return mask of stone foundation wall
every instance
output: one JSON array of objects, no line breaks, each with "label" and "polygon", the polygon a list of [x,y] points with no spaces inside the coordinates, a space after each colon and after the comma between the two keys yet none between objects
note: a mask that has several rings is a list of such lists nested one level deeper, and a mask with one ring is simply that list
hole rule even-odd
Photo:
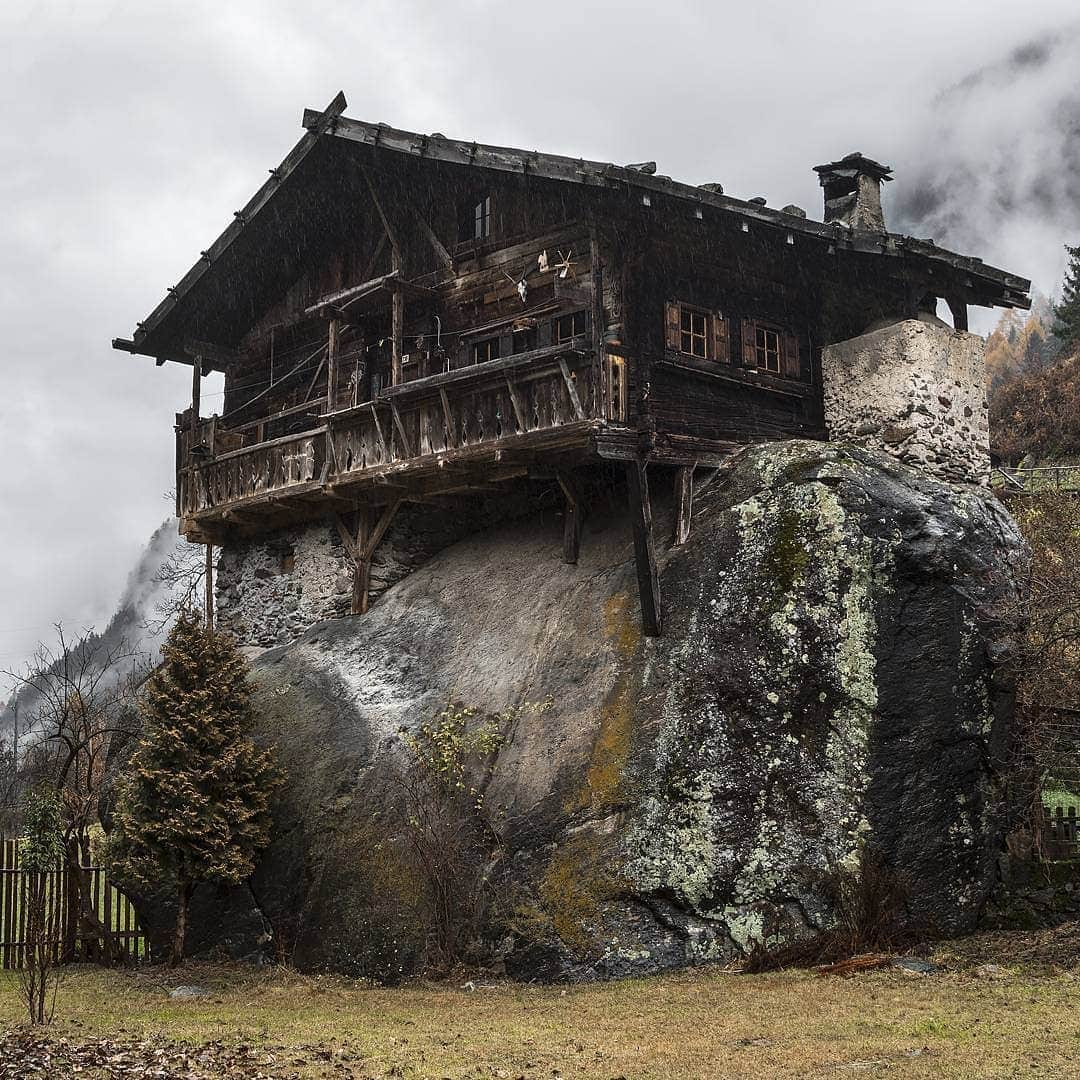
[{"label": "stone foundation wall", "polygon": [[902,321],[822,349],[825,421],[831,439],[883,450],[942,479],[986,483],[989,472],[989,441],[983,338],[954,330],[938,319]]},{"label": "stone foundation wall", "polygon": [[[318,621],[349,615],[351,608],[353,569],[332,517],[320,521],[279,530],[272,534],[223,546],[217,567],[215,600],[217,625],[235,636],[243,647],[266,648],[289,643]],[[372,561],[370,594],[372,601],[443,549],[473,533],[530,514],[561,514],[562,505],[550,488],[525,486],[494,496],[461,500],[446,506],[402,506]]]}]

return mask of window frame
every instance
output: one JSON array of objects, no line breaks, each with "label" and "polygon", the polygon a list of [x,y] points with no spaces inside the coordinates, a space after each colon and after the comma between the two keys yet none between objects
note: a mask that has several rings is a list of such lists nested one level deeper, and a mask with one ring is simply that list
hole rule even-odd
[{"label": "window frame", "polygon": [[[711,341],[713,333],[713,316],[710,311],[679,302],[678,306],[679,314],[680,354],[703,360],[714,360],[714,348]],[[694,342],[700,340],[703,351],[699,353],[693,350]],[[698,333],[694,328],[694,318],[701,319],[701,329]],[[688,338],[691,349],[685,348]],[[689,328],[686,327],[689,320]]]},{"label": "window frame", "polygon": [[[473,366],[499,359],[501,355],[501,339],[497,335],[478,340],[471,343],[470,351],[471,365]],[[480,357],[482,349],[485,354],[482,360]]]},{"label": "window frame", "polygon": [[[754,344],[756,364],[756,370],[779,377],[783,376],[783,345],[784,331],[770,323],[759,320],[754,320]],[[775,356],[775,367],[769,367],[768,360],[770,355]],[[773,340],[776,346],[770,350],[769,345],[770,336]]]},{"label": "window frame", "polygon": [[[552,319],[551,336],[552,345],[568,345],[579,338],[584,337],[588,334],[588,312],[584,309],[580,309],[560,315]],[[570,322],[571,333],[569,337],[563,337],[560,328],[566,321]],[[580,318],[580,332],[576,331],[576,325]]]}]

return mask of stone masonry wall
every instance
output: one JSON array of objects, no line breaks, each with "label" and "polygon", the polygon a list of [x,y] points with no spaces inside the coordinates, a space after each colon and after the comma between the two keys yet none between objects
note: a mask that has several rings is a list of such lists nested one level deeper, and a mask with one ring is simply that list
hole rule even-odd
[{"label": "stone masonry wall", "polygon": [[822,349],[825,419],[831,440],[851,442],[889,453],[942,479],[986,483],[989,471],[989,442],[983,338],[954,330],[938,319],[902,321]]},{"label": "stone masonry wall", "polygon": [[[321,521],[280,529],[272,534],[223,546],[218,563],[215,600],[218,626],[234,635],[243,647],[264,648],[290,643],[316,622],[350,614],[353,570],[332,517]],[[501,494],[460,500],[448,506],[403,505],[374,556],[371,573],[371,601],[440,551],[475,531],[533,513],[561,513],[561,503],[547,487],[523,486]]]}]

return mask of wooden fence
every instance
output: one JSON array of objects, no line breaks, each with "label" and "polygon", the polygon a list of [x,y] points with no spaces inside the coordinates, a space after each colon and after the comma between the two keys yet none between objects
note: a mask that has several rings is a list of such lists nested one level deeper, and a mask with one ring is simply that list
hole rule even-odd
[{"label": "wooden fence", "polygon": [[[75,871],[65,865],[59,864],[45,874],[46,924],[55,962],[60,963],[99,959],[102,953],[101,934],[85,919],[81,919]],[[0,842],[0,968],[10,970],[22,967],[25,953],[28,902],[33,874],[20,866],[19,840],[3,838]],[[88,847],[80,851],[79,863],[86,878],[96,914],[126,959],[149,959],[149,943],[142,931],[134,907],[128,898],[107,879],[104,869],[92,864]]]},{"label": "wooden fence", "polygon": [[1078,826],[1077,807],[1069,806],[1066,811],[1060,804],[1051,811],[1050,807],[1043,805],[1043,828],[1044,844],[1047,856],[1054,859],[1073,858],[1080,855],[1080,838],[1078,838]]}]

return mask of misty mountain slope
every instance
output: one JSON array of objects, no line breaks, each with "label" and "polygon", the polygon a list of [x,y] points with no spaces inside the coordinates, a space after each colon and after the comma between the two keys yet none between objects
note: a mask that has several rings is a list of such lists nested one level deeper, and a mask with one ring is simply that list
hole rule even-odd
[{"label": "misty mountain slope", "polygon": [[[156,659],[165,634],[155,631],[154,624],[160,620],[158,608],[169,601],[173,587],[161,580],[161,570],[176,549],[179,540],[176,520],[170,517],[155,531],[130,573],[115,613],[100,633],[92,633],[80,647],[105,655],[123,645],[136,653],[122,668],[120,674],[125,674],[142,661]],[[0,712],[0,738],[10,737],[17,714],[23,722],[34,712],[37,696],[32,689],[25,687],[14,694]],[[70,645],[76,645],[85,628],[66,625],[64,630]],[[56,633],[52,632],[43,639],[44,644],[55,651],[57,647]],[[26,656],[24,663],[31,663],[32,657]]]}]

